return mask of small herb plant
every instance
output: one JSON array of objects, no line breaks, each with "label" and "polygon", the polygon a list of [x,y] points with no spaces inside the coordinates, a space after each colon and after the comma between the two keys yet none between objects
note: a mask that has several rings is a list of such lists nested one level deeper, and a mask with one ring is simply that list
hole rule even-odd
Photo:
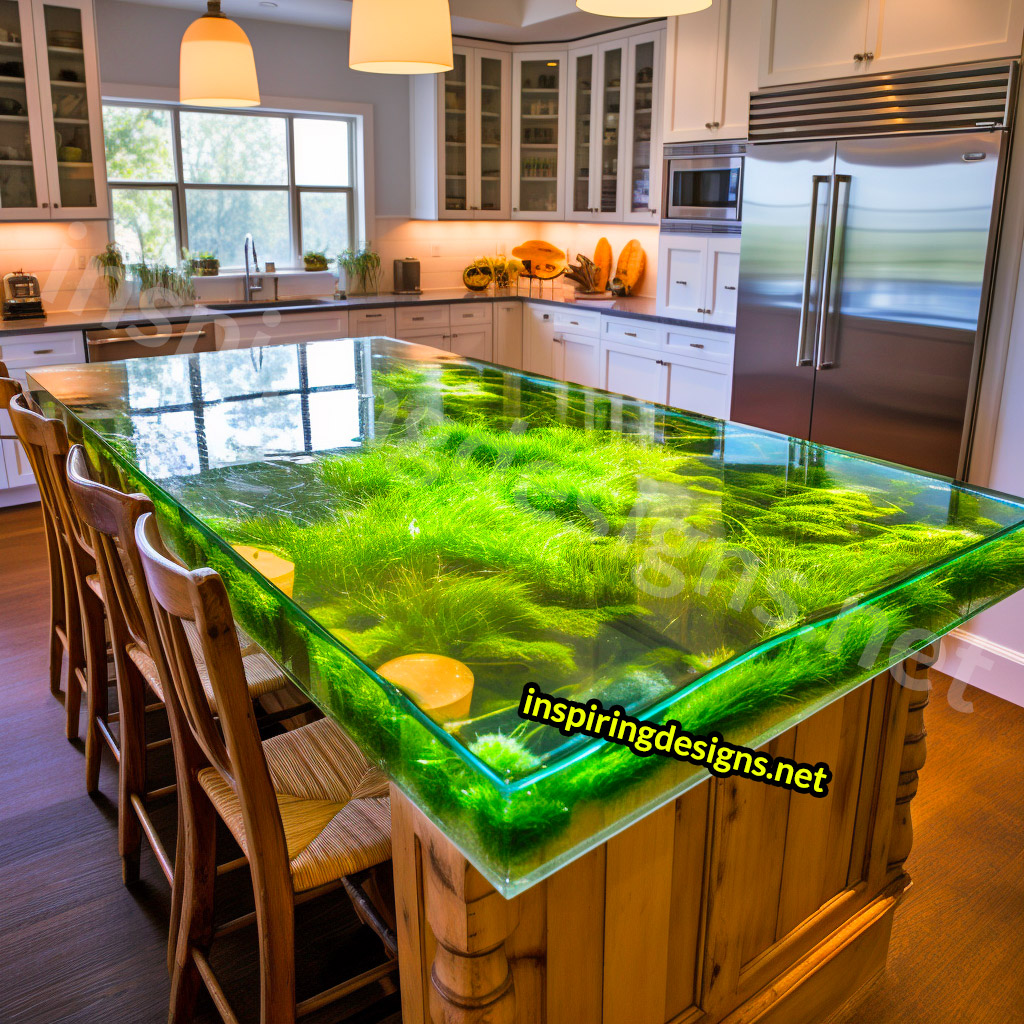
[{"label": "small herb plant", "polygon": [[148,264],[143,256],[142,261],[130,265],[128,269],[139,284],[140,296],[145,296],[152,306],[186,304],[195,301],[195,292],[191,273],[184,265],[177,267],[162,263]]},{"label": "small herb plant", "polygon": [[110,302],[113,304],[124,284],[126,275],[124,259],[120,248],[116,242],[109,242],[103,252],[93,256],[93,263],[99,273],[105,280]]},{"label": "small herb plant", "polygon": [[333,260],[326,255],[326,248],[320,249],[309,249],[304,252],[303,257],[304,266],[307,271],[326,271]]},{"label": "small herb plant", "polygon": [[382,270],[381,256],[371,248],[370,243],[366,242],[359,247],[346,249],[337,256],[338,268],[345,271],[350,285],[358,281],[361,294],[378,294],[380,290],[380,282]]},{"label": "small herb plant", "polygon": [[192,252],[184,248],[182,252],[183,260],[190,268],[193,276],[215,276],[219,275],[220,263],[219,258],[215,252],[208,251]]}]

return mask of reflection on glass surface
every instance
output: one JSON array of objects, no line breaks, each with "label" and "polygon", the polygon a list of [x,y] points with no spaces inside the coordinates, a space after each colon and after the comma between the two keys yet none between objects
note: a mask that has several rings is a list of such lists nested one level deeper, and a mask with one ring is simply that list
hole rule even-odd
[{"label": "reflection on glass surface", "polygon": [[[34,372],[43,404],[64,399],[70,424],[112,480],[153,494],[165,536],[189,564],[211,564],[226,578],[237,615],[245,626],[445,830],[504,893],[515,893],[640,814],[699,780],[696,770],[522,722],[516,710],[524,683],[582,701],[594,698],[657,721],[674,718],[693,732],[718,731],[754,747],[1024,584],[1023,506],[1012,499],[740,425],[703,418],[386,339],[361,339],[278,347],[246,365],[244,352],[147,360],[146,389],[131,383],[134,364],[104,363]],[[469,714],[461,720],[435,723],[373,671],[384,662],[415,651],[446,654],[470,666],[476,681]],[[279,593],[232,551],[239,543],[273,550],[297,564],[293,600]],[[137,409],[132,396],[157,397],[166,377],[166,405]],[[177,409],[185,366],[194,401]]]}]

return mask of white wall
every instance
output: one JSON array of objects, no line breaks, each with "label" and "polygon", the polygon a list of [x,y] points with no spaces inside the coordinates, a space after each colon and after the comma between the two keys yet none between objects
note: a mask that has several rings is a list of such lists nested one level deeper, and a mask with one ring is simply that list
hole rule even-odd
[{"label": "white wall", "polygon": [[[253,46],[261,92],[268,96],[344,102],[372,103],[374,110],[374,155],[375,205],[378,216],[408,216],[410,209],[409,90],[407,77],[355,72],[348,67],[348,32],[257,20],[239,20]],[[197,12],[106,0],[96,0],[96,16],[102,83],[177,89],[179,44],[183,33]]]}]

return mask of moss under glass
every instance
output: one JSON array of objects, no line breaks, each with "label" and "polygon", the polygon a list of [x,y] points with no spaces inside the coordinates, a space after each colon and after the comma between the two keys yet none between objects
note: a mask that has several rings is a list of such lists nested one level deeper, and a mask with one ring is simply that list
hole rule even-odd
[{"label": "moss under glass", "polygon": [[[524,683],[576,700],[595,698],[652,721],[677,720],[692,733],[719,731],[735,742],[755,747],[1024,585],[1024,507],[1014,499],[730,422],[711,420],[386,339],[360,339],[39,370],[32,375],[38,398],[60,412],[110,482],[152,495],[167,541],[189,565],[211,565],[225,577],[239,619],[326,712],[336,718],[503,893],[511,896],[706,776],[701,769],[521,720],[516,711]],[[470,711],[458,720],[437,724],[373,670],[394,657],[417,652],[444,654],[469,665],[476,679]],[[235,544],[253,545],[295,563],[293,594],[286,597],[234,551]]]}]

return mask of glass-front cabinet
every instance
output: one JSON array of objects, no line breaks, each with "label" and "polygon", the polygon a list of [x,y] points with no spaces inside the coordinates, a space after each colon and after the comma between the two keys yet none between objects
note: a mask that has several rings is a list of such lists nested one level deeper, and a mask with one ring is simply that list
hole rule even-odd
[{"label": "glass-front cabinet", "polygon": [[629,132],[624,137],[625,146],[623,175],[624,189],[622,200],[623,219],[654,223],[659,211],[660,195],[660,125],[662,66],[665,37],[661,32],[631,38],[629,42],[628,82],[625,123]]},{"label": "glass-front cabinet", "polygon": [[53,219],[105,218],[108,214],[98,71],[93,14],[90,0],[60,0],[59,4],[34,0],[0,0],[0,219],[10,221]]},{"label": "glass-front cabinet", "polygon": [[565,75],[566,55],[562,53],[522,53],[515,56],[513,84],[513,121],[514,125],[512,211],[513,218],[544,220],[565,219],[563,170],[560,156],[563,150],[562,131],[566,89]]},{"label": "glass-front cabinet", "polygon": [[440,161],[441,169],[439,216],[446,219],[505,218],[509,214],[510,194],[508,147],[510,104],[510,56],[502,52],[456,47],[452,70],[444,75],[440,98]]}]

